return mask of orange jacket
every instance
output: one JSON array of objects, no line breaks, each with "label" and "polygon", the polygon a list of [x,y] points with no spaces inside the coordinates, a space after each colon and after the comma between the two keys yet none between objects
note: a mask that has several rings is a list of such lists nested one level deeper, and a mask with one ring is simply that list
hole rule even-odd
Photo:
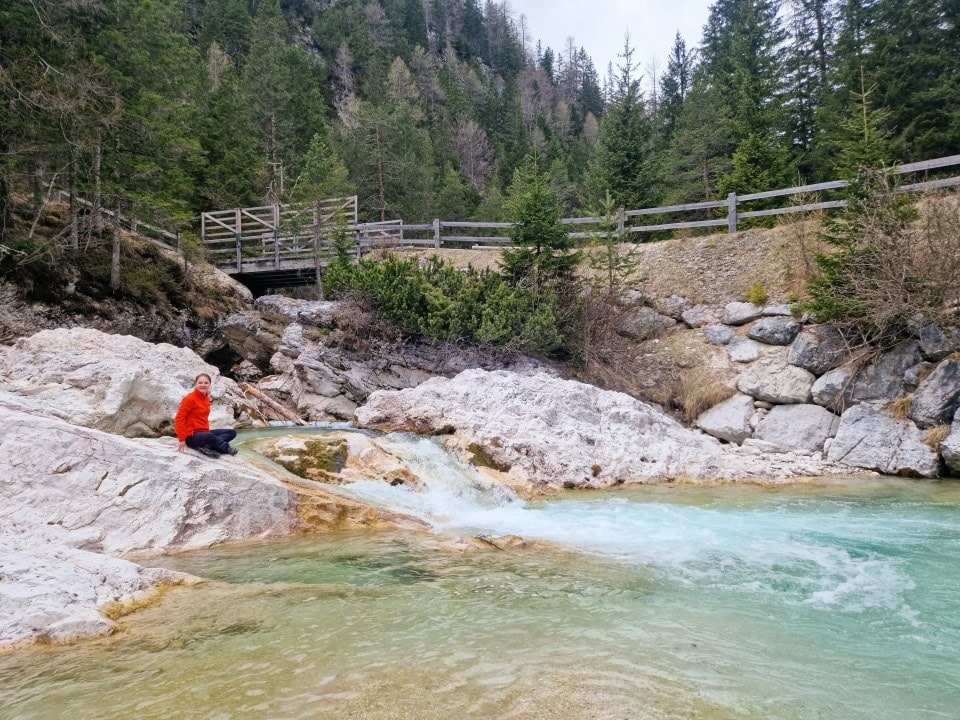
[{"label": "orange jacket", "polygon": [[210,403],[209,396],[202,393],[197,390],[193,390],[183,398],[175,418],[174,425],[175,431],[179,441],[183,442],[197,431],[209,432],[209,419]]}]

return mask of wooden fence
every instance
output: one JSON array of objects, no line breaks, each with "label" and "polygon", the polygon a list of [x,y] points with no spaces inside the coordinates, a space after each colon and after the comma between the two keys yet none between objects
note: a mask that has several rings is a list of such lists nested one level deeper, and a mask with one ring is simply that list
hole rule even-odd
[{"label": "wooden fence", "polygon": [[[744,209],[761,200],[795,197],[838,190],[849,186],[849,181],[840,180],[740,195],[731,192],[726,199],[713,201],[630,210],[620,210],[613,218],[591,217],[564,218],[562,224],[599,228],[601,224],[613,222],[618,236],[693,228],[726,228],[728,233],[737,232],[740,221],[750,218],[774,216],[842,208],[847,204],[845,200],[835,199],[764,209]],[[452,222],[435,220],[430,224],[404,224],[405,235],[397,239],[395,246],[468,246],[473,249],[497,249],[511,242],[507,236],[512,224],[500,222]],[[935,170],[960,165],[960,155],[897,166],[892,172],[898,176]],[[900,185],[896,192],[917,192],[940,188],[960,186],[960,175],[946,178],[914,182]],[[726,209],[726,217],[697,220],[672,220],[644,225],[639,218],[687,213],[705,213]],[[569,232],[571,237],[583,239],[592,236],[596,232],[582,231]]]},{"label": "wooden fence", "polygon": [[[352,234],[357,257],[377,249],[409,247],[467,247],[473,249],[498,249],[510,243],[511,223],[503,222],[434,220],[430,223],[406,223],[402,220],[367,223],[357,223],[357,196],[317,201],[303,206],[275,205],[203,213],[201,217],[201,238],[210,259],[221,267],[237,272],[257,272],[324,264],[333,251],[329,239],[336,217],[345,220]],[[728,233],[737,233],[739,223],[745,219],[844,208],[847,202],[839,198],[789,204],[773,208],[754,209],[757,202],[780,198],[797,198],[839,190],[848,186],[848,180],[833,181],[740,195],[732,192],[723,200],[620,211],[612,218],[594,217],[564,218],[562,223],[571,227],[570,236],[579,240],[593,236],[605,225],[623,239],[636,234],[688,229],[725,227]],[[933,171],[960,165],[960,155],[897,166],[892,172],[899,176]],[[916,192],[939,188],[960,186],[960,175],[932,180],[920,180],[900,185],[896,192]],[[676,216],[691,213],[706,215],[705,219],[685,220]],[[644,224],[645,218],[657,218],[660,222]]]},{"label": "wooden fence", "polygon": [[[131,215],[129,216],[100,206],[98,212],[102,215],[109,218],[121,226],[135,233],[168,250],[180,251],[180,233],[168,230],[143,221]],[[70,193],[63,190],[54,190],[52,196],[61,202],[70,203]],[[93,209],[95,203],[75,195],[74,199],[80,206]]]}]

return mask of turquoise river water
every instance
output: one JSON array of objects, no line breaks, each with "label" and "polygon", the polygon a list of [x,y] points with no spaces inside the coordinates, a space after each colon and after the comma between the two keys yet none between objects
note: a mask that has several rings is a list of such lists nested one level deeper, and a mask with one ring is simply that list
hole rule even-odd
[{"label": "turquoise river water", "polygon": [[[429,440],[397,436],[389,441],[427,480],[425,493],[372,481],[356,484],[348,492],[428,519],[434,533],[343,533],[265,541],[154,558],[150,562],[209,578],[209,583],[171,590],[159,604],[124,618],[122,631],[106,638],[0,654],[0,719],[208,718],[602,718],[899,720],[960,719],[960,484],[887,479],[830,481],[788,486],[633,487],[529,502],[482,488],[479,480]],[[446,539],[476,534],[515,534],[549,543],[529,550],[450,550]]]}]

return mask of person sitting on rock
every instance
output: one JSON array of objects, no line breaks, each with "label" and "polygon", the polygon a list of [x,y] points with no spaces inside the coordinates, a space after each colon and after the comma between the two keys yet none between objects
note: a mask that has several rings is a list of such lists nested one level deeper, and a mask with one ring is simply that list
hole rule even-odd
[{"label": "person sitting on rock", "polygon": [[187,446],[209,457],[219,458],[221,454],[237,455],[237,449],[230,446],[229,442],[238,435],[234,429],[210,429],[209,424],[210,398],[209,393],[212,381],[208,374],[202,373],[195,378],[193,390],[182,399],[173,425],[179,441],[177,450],[182,453]]}]

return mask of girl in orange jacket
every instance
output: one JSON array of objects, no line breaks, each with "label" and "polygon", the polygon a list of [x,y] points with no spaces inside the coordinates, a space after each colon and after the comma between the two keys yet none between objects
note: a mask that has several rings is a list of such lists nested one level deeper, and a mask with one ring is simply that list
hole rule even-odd
[{"label": "girl in orange jacket", "polygon": [[210,398],[209,392],[212,381],[209,375],[202,373],[195,378],[194,389],[182,399],[173,425],[179,442],[177,450],[182,453],[187,446],[207,456],[217,458],[222,454],[237,455],[237,450],[228,444],[236,437],[236,431],[231,429],[210,429],[209,424]]}]

